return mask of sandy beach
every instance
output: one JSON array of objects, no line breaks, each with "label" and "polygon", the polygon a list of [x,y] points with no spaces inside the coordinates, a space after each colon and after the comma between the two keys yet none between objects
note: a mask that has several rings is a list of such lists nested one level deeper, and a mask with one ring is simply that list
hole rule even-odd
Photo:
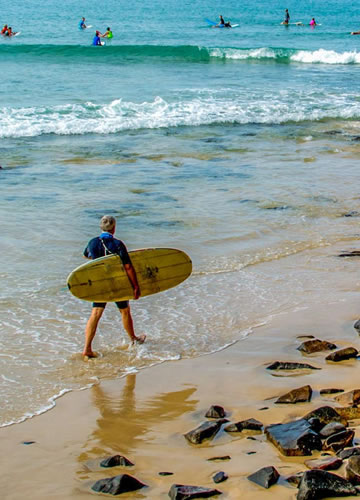
[{"label": "sandy beach", "polygon": [[[0,483],[3,499],[13,500],[25,497],[37,499],[80,499],[93,494],[90,487],[96,480],[127,472],[149,486],[137,492],[120,495],[124,498],[166,498],[172,483],[215,487],[211,477],[218,471],[225,471],[230,479],[216,486],[229,499],[254,499],[275,497],[286,500],[296,498],[297,489],[284,481],[284,477],[294,472],[305,470],[304,457],[286,458],[261,434],[242,433],[230,435],[222,431],[212,440],[197,446],[188,443],[182,435],[206,420],[204,416],[210,405],[216,404],[224,407],[231,422],[254,417],[266,426],[299,417],[311,410],[329,403],[335,405],[331,397],[320,396],[319,389],[335,387],[347,390],[357,388],[358,360],[327,364],[324,352],[304,357],[296,348],[301,343],[300,335],[310,335],[336,343],[338,347],[359,346],[358,335],[353,326],[359,315],[359,295],[355,280],[346,287],[339,287],[337,300],[328,304],[307,306],[296,311],[281,313],[269,323],[254,330],[248,338],[218,353],[197,358],[166,363],[117,380],[103,382],[87,390],[71,393],[59,399],[53,410],[22,423],[0,429],[3,461]],[[295,376],[266,370],[266,365],[275,360],[309,362],[322,369]],[[311,403],[291,405],[275,405],[275,399],[289,390],[309,383],[314,391]],[[258,469],[269,465],[275,466],[281,475],[279,483],[266,490],[247,480],[247,476]],[[116,454],[124,455],[136,465],[130,468],[118,467],[106,469],[99,466],[101,459]],[[209,462],[210,457],[230,455],[231,459],[223,462]],[[158,475],[162,471],[173,472],[171,476]]]}]

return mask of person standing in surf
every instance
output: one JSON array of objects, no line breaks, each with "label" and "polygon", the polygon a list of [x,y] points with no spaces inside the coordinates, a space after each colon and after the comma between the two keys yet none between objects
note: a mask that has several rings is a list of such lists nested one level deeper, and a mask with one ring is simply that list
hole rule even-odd
[{"label": "person standing in surf", "polygon": [[[135,301],[139,298],[141,294],[135,270],[132,265],[128,252],[124,243],[114,237],[116,226],[116,218],[105,214],[100,221],[101,235],[90,240],[84,251],[84,257],[90,259],[96,259],[103,256],[113,254],[119,255],[130,282],[133,288]],[[92,342],[95,336],[99,321],[106,307],[106,303],[94,302],[92,306],[92,311],[87,323],[85,330],[85,343],[82,355],[90,358],[97,357],[92,348]],[[137,336],[135,335],[130,306],[128,301],[114,302],[120,311],[124,328],[130,338],[132,343],[144,343],[146,335]]]},{"label": "person standing in surf", "polygon": [[288,9],[285,9],[285,17],[283,23],[285,25],[289,25],[290,19],[290,15]]}]

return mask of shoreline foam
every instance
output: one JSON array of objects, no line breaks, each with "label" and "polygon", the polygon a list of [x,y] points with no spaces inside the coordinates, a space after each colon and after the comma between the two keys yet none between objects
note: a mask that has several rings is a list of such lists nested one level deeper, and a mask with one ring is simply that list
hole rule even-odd
[{"label": "shoreline foam", "polygon": [[[190,446],[182,435],[205,420],[204,415],[210,404],[221,404],[232,421],[254,417],[267,425],[303,415],[310,410],[332,402],[332,398],[319,396],[319,389],[334,386],[354,390],[354,377],[357,361],[332,365],[325,362],[325,352],[303,357],[296,348],[299,343],[298,335],[312,335],[337,343],[339,347],[358,344],[358,336],[352,325],[357,318],[358,292],[343,288],[335,303],[314,306],[274,317],[269,324],[259,327],[244,342],[240,342],[218,353],[198,358],[165,363],[120,380],[105,381],[89,390],[66,395],[58,400],[55,409],[21,424],[1,429],[3,452],[7,457],[0,484],[7,500],[17,499],[26,492],[36,492],[36,499],[55,498],[79,499],[90,493],[90,485],[102,477],[109,477],[124,472],[123,468],[103,469],[98,466],[99,460],[114,454],[125,454],[136,466],[126,471],[147,484],[146,498],[165,498],[172,483],[213,486],[211,475],[221,469],[228,473],[230,479],[218,486],[228,499],[238,499],[240,494],[250,499],[275,495],[281,499],[295,498],[296,489],[282,482],[268,490],[263,490],[246,479],[247,475],[264,466],[274,465],[283,476],[305,469],[303,457],[292,458],[284,457],[261,435],[254,441],[242,436],[230,437],[223,432],[213,440],[200,446]],[[266,364],[276,360],[309,362],[323,369],[314,373],[298,376],[274,376],[266,370]],[[309,383],[314,391],[312,402],[282,407],[274,404],[275,398],[289,390]],[[230,455],[232,460],[226,462],[207,462],[208,457]],[[173,476],[162,477],[157,474],[165,469],[174,472]],[[35,441],[33,445],[23,446],[22,441]],[[261,411],[262,406],[270,409]]]}]

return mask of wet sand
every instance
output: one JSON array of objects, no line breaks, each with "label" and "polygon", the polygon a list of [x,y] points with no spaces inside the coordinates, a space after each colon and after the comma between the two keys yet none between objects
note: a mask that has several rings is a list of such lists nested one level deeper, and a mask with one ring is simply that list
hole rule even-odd
[{"label": "wet sand", "polygon": [[[205,421],[204,415],[210,405],[217,404],[226,408],[228,420],[235,421],[253,417],[267,425],[282,422],[303,415],[312,409],[332,402],[332,398],[319,396],[319,389],[333,387],[357,389],[358,360],[335,364],[324,361],[328,352],[305,356],[295,349],[300,343],[299,335],[310,335],[336,343],[339,347],[351,345],[359,348],[359,337],[352,324],[360,317],[358,292],[343,288],[335,302],[279,315],[266,325],[259,327],[246,339],[221,352],[199,358],[166,363],[114,381],[106,381],[88,390],[68,394],[58,400],[53,410],[20,424],[0,429],[3,460],[0,486],[3,499],[35,498],[40,499],[81,499],[94,494],[89,487],[98,479],[128,472],[147,484],[147,488],[120,498],[166,498],[171,485],[175,483],[216,487],[225,494],[220,498],[237,499],[254,499],[273,497],[284,499],[296,498],[297,489],[282,480],[290,473],[306,469],[303,457],[290,458],[282,456],[274,446],[266,442],[264,435],[245,433],[230,435],[222,431],[213,440],[199,446],[190,445],[182,435]],[[323,369],[293,376],[267,371],[266,365],[275,360],[308,362]],[[274,405],[275,398],[289,390],[309,383],[314,391],[311,403],[292,405]],[[281,474],[280,482],[267,491],[248,481],[247,475],[267,465],[274,465]],[[113,454],[122,454],[135,463],[135,467],[103,469],[99,465],[100,460]],[[212,482],[213,474],[221,470],[230,475],[228,480],[218,485]],[[221,462],[208,462],[209,457],[230,455],[232,460]],[[174,472],[173,476],[159,476],[160,471]],[[23,441],[36,441],[26,446]]]}]

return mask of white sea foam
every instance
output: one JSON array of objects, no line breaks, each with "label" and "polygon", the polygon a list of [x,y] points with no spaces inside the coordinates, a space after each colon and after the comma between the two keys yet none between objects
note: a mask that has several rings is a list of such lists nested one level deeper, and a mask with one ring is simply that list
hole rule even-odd
[{"label": "white sea foam", "polygon": [[[360,102],[352,95],[332,95],[324,93],[305,93],[295,96],[288,94],[276,96],[255,93],[251,95],[240,95],[229,97],[200,96],[171,102],[158,97],[151,102],[135,103],[117,99],[108,104],[98,105],[89,102],[82,104],[71,104],[45,107],[13,108],[5,108],[1,109],[0,138],[40,136],[46,134],[68,135],[97,134],[107,134],[130,130],[149,129],[182,126],[196,126],[220,123],[230,123],[247,124],[251,123],[266,124],[277,124],[310,120],[314,121],[328,118],[355,119],[360,118]],[[288,102],[293,102],[291,107]]]},{"label": "white sea foam", "polygon": [[220,48],[215,48],[209,49],[209,53],[210,57],[218,58],[239,60],[256,59],[278,59],[284,52],[279,49],[275,49],[264,47],[261,48],[253,49]]},{"label": "white sea foam", "polygon": [[290,56],[290,60],[295,62],[299,62],[311,64],[315,63],[330,64],[339,64],[343,65],[352,64],[360,64],[360,54],[356,51],[347,52],[339,53],[335,51],[331,50],[320,49],[315,51],[300,51]]},{"label": "white sea foam", "polygon": [[266,59],[275,61],[278,60],[308,64],[334,64],[339,65],[360,64],[360,53],[356,51],[337,52],[333,50],[320,49],[313,51],[286,49],[266,47],[260,47],[262,48],[250,49],[226,48],[214,48],[208,49],[210,57],[223,59],[244,60],[262,60]]}]

